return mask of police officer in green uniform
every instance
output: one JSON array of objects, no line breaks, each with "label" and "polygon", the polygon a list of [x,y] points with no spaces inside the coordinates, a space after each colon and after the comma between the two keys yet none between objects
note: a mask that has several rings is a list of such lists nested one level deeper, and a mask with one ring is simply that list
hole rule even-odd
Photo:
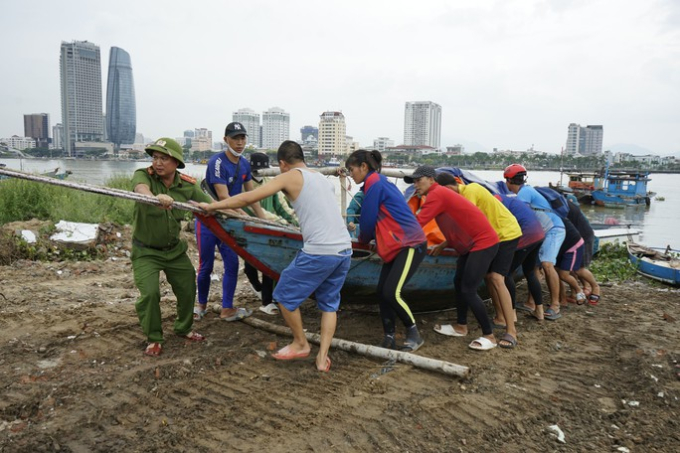
[{"label": "police officer in green uniform", "polygon": [[161,138],[144,150],[154,159],[151,167],[135,170],[132,181],[135,193],[158,197],[162,207],[139,203],[135,204],[133,222],[132,264],[135,284],[141,293],[135,306],[142,328],[148,342],[145,354],[158,357],[162,350],[163,337],[160,303],[160,271],[164,271],[177,299],[177,316],[173,327],[174,333],[191,341],[203,341],[206,337],[191,330],[193,322],[193,310],[196,294],[196,275],[194,267],[187,254],[187,243],[180,240],[180,223],[186,211],[171,208],[173,201],[185,202],[191,200],[210,203],[210,197],[202,192],[195,179],[181,173],[176,169],[185,167],[182,149],[177,142],[169,138]]}]

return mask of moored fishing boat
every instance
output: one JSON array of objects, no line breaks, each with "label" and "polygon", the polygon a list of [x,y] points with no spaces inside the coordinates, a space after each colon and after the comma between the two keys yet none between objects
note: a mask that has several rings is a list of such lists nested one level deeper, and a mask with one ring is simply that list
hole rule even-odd
[{"label": "moored fishing boat", "polygon": [[673,250],[669,246],[665,248],[651,247],[643,246],[630,241],[627,245],[629,258],[632,264],[636,266],[638,273],[652,279],[680,287],[680,250]]},{"label": "moored fishing boat", "polygon": [[618,170],[614,171],[606,171],[603,180],[601,188],[597,188],[598,184],[596,178],[596,187],[592,192],[593,203],[600,206],[611,207],[623,207],[631,205],[650,205],[650,199],[647,189],[647,183],[651,180],[648,176],[650,172],[637,170]]}]

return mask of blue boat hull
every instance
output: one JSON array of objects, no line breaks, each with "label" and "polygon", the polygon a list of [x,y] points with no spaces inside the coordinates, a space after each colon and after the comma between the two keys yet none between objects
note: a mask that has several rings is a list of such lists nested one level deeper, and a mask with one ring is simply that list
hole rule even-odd
[{"label": "blue boat hull", "polygon": [[[680,261],[677,259],[659,259],[659,257],[669,256],[663,252],[666,249],[650,247],[640,247],[635,244],[628,244],[628,253],[631,263],[637,267],[638,273],[652,279],[676,286],[680,286]],[[678,256],[680,252],[676,250],[670,250]]]},{"label": "blue boat hull", "polygon": [[[302,238],[299,231],[282,226],[273,226],[257,222],[219,216],[210,217],[196,216],[223,242],[232,248],[239,256],[265,274],[276,280],[302,247]],[[452,250],[446,250],[436,257],[427,255],[402,292],[412,309],[419,310],[451,307],[455,306],[453,278],[456,270],[457,254]],[[378,255],[365,244],[353,242],[353,252],[351,266],[341,293],[343,303],[374,304],[378,302],[376,288],[383,262]]]},{"label": "blue boat hull", "polygon": [[650,205],[647,197],[638,196],[628,197],[610,194],[602,190],[594,190],[591,194],[594,204],[607,207],[620,207],[642,205]]}]

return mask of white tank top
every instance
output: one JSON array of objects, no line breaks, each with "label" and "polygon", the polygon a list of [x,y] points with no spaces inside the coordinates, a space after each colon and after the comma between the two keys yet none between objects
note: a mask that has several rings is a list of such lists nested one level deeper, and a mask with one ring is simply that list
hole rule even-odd
[{"label": "white tank top", "polygon": [[304,180],[302,189],[296,200],[291,203],[298,217],[304,243],[302,251],[312,255],[336,255],[343,251],[351,248],[351,240],[342,216],[336,199],[334,186],[328,179],[319,173],[302,168],[295,168],[301,172]]}]

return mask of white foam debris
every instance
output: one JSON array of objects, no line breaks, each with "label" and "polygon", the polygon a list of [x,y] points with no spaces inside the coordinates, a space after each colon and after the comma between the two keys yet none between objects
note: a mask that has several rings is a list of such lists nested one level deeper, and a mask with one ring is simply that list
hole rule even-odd
[{"label": "white foam debris", "polygon": [[566,443],[565,436],[564,432],[560,429],[558,425],[552,425],[547,428],[557,433],[556,434],[557,440],[558,441],[562,443]]},{"label": "white foam debris", "polygon": [[29,230],[22,230],[21,232],[21,236],[23,240],[30,244],[32,244],[36,242],[36,234]]}]

